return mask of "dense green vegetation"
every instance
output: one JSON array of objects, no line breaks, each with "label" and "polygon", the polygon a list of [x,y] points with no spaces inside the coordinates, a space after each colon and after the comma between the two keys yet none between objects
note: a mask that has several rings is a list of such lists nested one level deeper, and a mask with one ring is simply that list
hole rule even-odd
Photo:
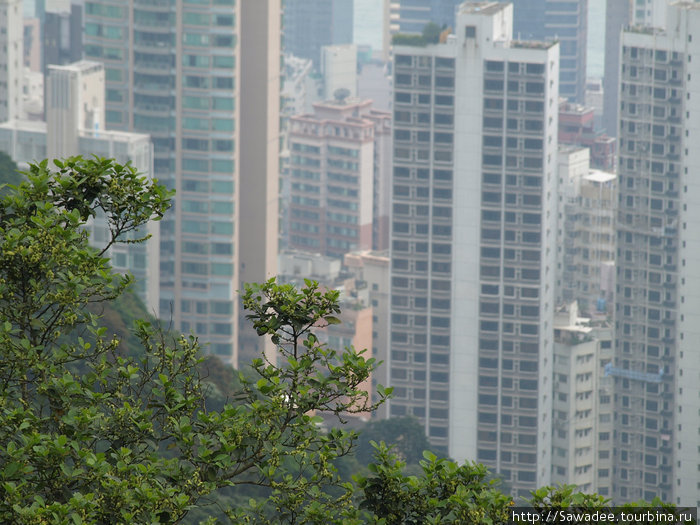
[{"label": "dense green vegetation", "polygon": [[[506,523],[512,502],[480,464],[459,465],[421,450],[428,445],[415,421],[404,419],[369,424],[360,443],[360,463],[353,456],[359,435],[342,424],[349,413],[374,410],[391,392],[380,387],[376,404],[360,388],[378,364],[351,347],[338,351],[318,342],[314,329],[339,322],[338,291],[322,291],[310,280],[301,290],[271,281],[246,286],[242,301],[259,336],[269,337],[278,349],[276,362],[260,357],[241,374],[202,357],[197,339],[164,331],[128,290],[132,278],[114,274],[104,256],[108,248],[150,220],[159,220],[169,207],[171,196],[163,187],[110,160],[75,157],[50,167],[46,161],[33,165],[21,185],[0,199],[0,523],[26,524],[193,523],[200,522],[322,524]],[[577,494],[572,487],[544,488],[536,492],[531,503],[537,509],[559,505],[590,509],[604,506],[603,497]],[[90,247],[84,224],[99,211],[109,220],[111,236],[102,247]],[[336,416],[339,425],[325,429],[320,413]],[[393,452],[383,443],[385,439],[397,444]],[[377,448],[370,463],[369,446]]]},{"label": "dense green vegetation", "polygon": [[435,44],[439,42],[440,36],[442,30],[439,25],[438,25],[433,22],[426,24],[421,34],[412,34],[398,33],[393,35],[392,40],[392,45],[404,45],[409,46],[424,47],[430,44]]}]

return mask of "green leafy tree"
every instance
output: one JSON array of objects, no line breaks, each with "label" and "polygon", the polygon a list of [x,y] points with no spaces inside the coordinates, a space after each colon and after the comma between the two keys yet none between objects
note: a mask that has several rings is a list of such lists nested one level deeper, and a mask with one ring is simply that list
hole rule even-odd
[{"label": "green leafy tree", "polygon": [[[17,165],[8,154],[4,152],[0,152],[0,185],[18,185],[22,179],[18,169]],[[0,195],[1,195],[7,192],[4,188],[0,188]]]},{"label": "green leafy tree", "polygon": [[428,22],[424,27],[421,35],[427,44],[434,44],[439,42],[440,36],[442,31],[441,27],[437,24],[433,22]]},{"label": "green leafy tree", "polygon": [[418,464],[423,458],[423,451],[430,449],[430,444],[425,434],[424,426],[415,418],[408,416],[380,420],[374,420],[369,422],[361,429],[358,444],[356,455],[358,462],[363,465],[367,465],[372,461],[375,451],[372,442],[384,442],[393,447],[392,451],[403,461],[407,464]]},{"label": "green leafy tree", "polygon": [[360,498],[360,507],[370,512],[372,519],[386,525],[451,524],[476,523],[493,524],[507,523],[510,516],[509,512],[513,502],[511,498],[498,490],[496,482],[487,480],[487,468],[480,464],[472,463],[461,465],[443,458],[439,459],[432,453],[424,451],[424,459],[420,463],[422,470],[419,476],[408,476],[403,473],[405,463],[398,459],[384,443],[375,444],[377,462],[369,465],[371,474],[366,477],[358,476],[357,483],[362,492]]},{"label": "green leafy tree", "polygon": [[[252,364],[253,381],[240,376],[241,388],[218,401],[216,412],[207,406],[208,383],[200,375],[199,345],[194,337],[169,336],[147,321],[138,322],[135,331],[140,351],[124,350],[118,338],[105,332],[94,307],[117,298],[128,288],[132,278],[115,274],[104,255],[111,245],[129,237],[128,243],[146,221],[163,217],[172,197],[163,187],[139,175],[131,166],[104,159],[85,160],[77,156],[49,167],[46,161],[31,166],[24,183],[0,200],[0,522],[22,524],[53,523],[176,523],[225,492],[249,486],[264,488],[266,497],[224,509],[231,522],[310,523],[353,522],[352,487],[339,481],[333,462],[350,451],[355,435],[341,430],[321,431],[317,410],[341,414],[375,408],[359,388],[377,364],[350,348],[339,354],[319,343],[312,330],[318,325],[337,322],[337,293],[320,291],[313,282],[301,291],[271,281],[248,288],[244,299],[257,333],[271,337],[279,347],[279,364],[259,359]],[[111,235],[104,246],[91,248],[84,224],[98,213],[106,217]]]}]

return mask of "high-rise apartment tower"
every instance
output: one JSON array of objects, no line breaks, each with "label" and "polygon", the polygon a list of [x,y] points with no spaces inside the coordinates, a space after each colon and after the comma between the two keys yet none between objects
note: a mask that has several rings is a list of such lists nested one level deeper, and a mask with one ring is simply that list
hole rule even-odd
[{"label": "high-rise apartment tower", "polygon": [[666,30],[637,27],[622,32],[619,115],[619,192],[615,336],[616,464],[613,496],[619,501],[659,498],[692,507],[700,504],[698,493],[700,410],[700,362],[696,345],[700,337],[700,184],[695,176],[700,168],[700,152],[694,142],[700,134],[700,67],[696,58],[700,53],[700,37],[694,30],[700,27],[700,3],[674,2],[666,14]]},{"label": "high-rise apartment tower", "polygon": [[[141,0],[94,0],[85,3],[85,56],[104,63],[106,79],[106,128],[146,132],[153,136],[155,176],[177,191],[174,207],[161,223],[161,318],[173,321],[174,328],[197,334],[211,352],[235,363],[237,359],[239,301],[236,292],[241,287],[241,266],[267,268],[266,257],[277,257],[266,248],[259,252],[266,260],[254,260],[241,249],[243,221],[251,227],[243,213],[242,192],[247,191],[245,204],[262,212],[278,201],[270,198],[268,183],[278,144],[272,125],[277,126],[279,99],[272,94],[279,82],[279,45],[280,9],[278,0],[247,2],[220,0],[153,2]],[[259,108],[259,119],[248,119],[243,129],[244,108]],[[248,81],[258,88],[249,104],[242,100]],[[261,141],[255,148],[242,148],[244,133]],[[268,35],[265,46],[243,45]],[[255,227],[278,228],[266,218]],[[245,52],[251,52],[258,60],[246,59]],[[244,153],[252,156],[250,163],[242,159]],[[252,223],[260,218],[257,214],[249,218]],[[244,181],[245,177],[256,177],[256,181]]]},{"label": "high-rise apartment tower", "polygon": [[457,460],[474,459],[484,462],[503,476],[518,494],[550,481],[553,340],[551,336],[554,306],[556,219],[559,46],[554,43],[512,41],[512,5],[492,2],[479,2],[460,5],[455,32],[440,43],[424,47],[396,46],[394,84],[394,154],[392,232],[390,384],[396,388],[389,407],[392,415],[413,414],[423,422],[431,442]]},{"label": "high-rise apartment tower", "polygon": [[22,0],[0,0],[0,27],[4,28],[0,36],[0,122],[20,118],[22,109],[23,73],[24,62],[23,51],[23,34],[24,30],[22,4]]}]

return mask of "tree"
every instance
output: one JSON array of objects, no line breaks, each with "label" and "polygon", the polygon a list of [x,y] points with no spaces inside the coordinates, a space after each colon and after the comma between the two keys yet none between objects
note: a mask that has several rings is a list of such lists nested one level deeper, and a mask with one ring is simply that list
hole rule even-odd
[{"label": "tree", "polygon": [[371,475],[357,478],[357,483],[362,492],[360,499],[361,508],[368,510],[375,519],[382,519],[386,525],[489,523],[493,524],[508,523],[510,507],[514,504],[512,499],[498,490],[496,482],[487,480],[487,468],[480,464],[468,463],[461,466],[447,459],[439,459],[428,451],[424,452],[424,459],[420,463],[422,470],[421,476],[407,476],[402,472],[406,464],[397,458],[384,443],[375,444],[377,462],[369,465]]},{"label": "tree", "polygon": [[18,185],[21,181],[21,176],[18,170],[17,164],[12,159],[9,155],[4,152],[0,152],[0,197],[8,192],[7,187],[1,187],[4,185]]},{"label": "tree", "polygon": [[[320,292],[314,282],[301,291],[272,282],[248,287],[244,299],[258,333],[271,338],[279,347],[280,365],[259,358],[252,365],[255,382],[241,376],[241,388],[217,412],[207,407],[207,383],[199,374],[199,346],[195,337],[170,336],[146,320],[134,327],[140,350],[126,352],[118,338],[105,332],[93,307],[122,295],[132,279],[113,273],[104,254],[113,243],[144,241],[130,238],[146,221],[163,217],[172,196],[161,186],[140,176],[132,167],[109,160],[74,157],[50,167],[46,161],[31,166],[24,183],[0,200],[0,522],[23,524],[48,523],[176,523],[222,491],[253,485],[267,490],[265,499],[225,510],[232,522],[317,523],[351,522],[355,515],[351,487],[338,481],[333,462],[350,451],[356,435],[342,430],[321,431],[317,409],[338,414],[374,408],[359,387],[377,365],[352,348],[339,353],[321,344],[313,334],[314,326],[337,322],[337,292]],[[84,225],[99,212],[107,219],[111,236],[100,249],[90,247]]]},{"label": "tree", "polygon": [[375,450],[370,443],[383,441],[393,446],[393,452],[403,461],[408,464],[418,464],[423,458],[423,451],[430,449],[430,444],[426,436],[424,427],[415,418],[408,416],[369,421],[360,432],[356,456],[361,465],[368,465],[372,460]]},{"label": "tree", "polygon": [[439,42],[440,36],[442,31],[441,27],[437,24],[433,22],[428,22],[424,27],[421,35],[427,44],[435,44]]}]

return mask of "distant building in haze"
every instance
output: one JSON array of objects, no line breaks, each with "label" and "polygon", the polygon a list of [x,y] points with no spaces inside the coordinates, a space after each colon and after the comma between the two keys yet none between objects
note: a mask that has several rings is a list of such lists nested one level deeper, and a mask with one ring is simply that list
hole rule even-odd
[{"label": "distant building in haze", "polygon": [[615,169],[616,151],[616,140],[596,128],[594,108],[567,102],[562,99],[559,108],[559,123],[558,138],[560,144],[584,146],[590,148],[590,164],[593,168],[611,171]]},{"label": "distant building in haze", "polygon": [[585,102],[586,66],[587,32],[588,0],[512,0],[514,12],[513,38],[517,40],[557,40],[560,44],[560,96],[581,104]]},{"label": "distant building in haze", "polygon": [[677,2],[670,5],[666,17],[666,30],[634,27],[622,32],[619,113],[619,208],[617,220],[617,275],[614,366],[616,427],[614,448],[618,451],[613,479],[614,501],[650,500],[657,496],[662,500],[693,507],[700,505],[698,490],[700,411],[700,368],[697,347],[700,336],[700,258],[700,185],[695,175],[700,171],[700,151],[695,144],[700,131],[700,67],[695,59],[700,53],[700,41],[693,29],[700,27],[700,3]]},{"label": "distant building in haze", "polygon": [[283,47],[285,53],[290,53],[298,57],[312,59],[316,69],[320,69],[321,59],[321,47],[330,45],[349,44],[353,43],[353,0],[284,0],[283,5],[284,10]]},{"label": "distant building in haze", "polygon": [[420,2],[416,2],[412,0],[393,0],[391,3],[391,19],[390,28],[392,33],[421,33],[426,24],[432,22],[442,27],[455,27],[457,7],[465,0],[428,0]]},{"label": "distant building in haze", "polygon": [[24,65],[33,71],[42,72],[42,48],[40,22],[38,18],[24,18],[23,48],[24,58]]},{"label": "distant building in haze", "polygon": [[353,44],[345,44],[343,45],[324,46],[321,50],[321,74],[323,75],[324,87],[324,99],[327,100],[334,98],[336,91],[340,89],[346,90],[345,97],[356,97],[358,80],[357,69],[357,46]]},{"label": "distant building in haze", "polygon": [[[83,7],[76,3],[70,3],[70,9],[46,9],[43,22],[43,65],[45,74],[47,74],[47,68],[51,65],[62,65],[75,62],[81,59],[83,55]],[[87,9],[93,14],[99,9],[94,3],[88,3]]]},{"label": "distant building in haze", "polygon": [[0,34],[0,122],[20,118],[22,114],[23,70],[24,66],[23,43],[24,26],[23,21],[22,0],[0,0],[0,26],[3,30]]},{"label": "distant building in haze", "polygon": [[568,304],[572,301],[577,301],[579,310],[589,315],[612,313],[612,302],[614,297],[615,215],[617,207],[617,183],[615,174],[589,168],[588,150],[574,146],[559,145],[559,196],[560,204],[557,251],[560,259],[557,265],[560,274],[558,278],[557,305]]},{"label": "distant building in haze", "polygon": [[386,243],[388,223],[387,193],[388,189],[389,165],[387,142],[390,138],[390,114],[372,109],[370,100],[339,99],[314,104],[314,113],[291,117],[289,135],[291,195],[290,211],[289,244],[291,248],[340,257],[351,251],[372,249],[375,244]]}]

